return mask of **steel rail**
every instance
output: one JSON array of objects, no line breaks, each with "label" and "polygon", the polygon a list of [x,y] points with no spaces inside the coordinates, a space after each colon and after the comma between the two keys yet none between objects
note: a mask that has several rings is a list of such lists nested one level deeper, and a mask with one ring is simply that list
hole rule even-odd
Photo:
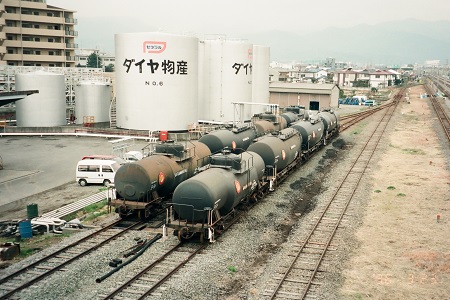
[{"label": "steel rail", "polygon": [[[112,240],[122,235],[126,232],[130,230],[141,223],[141,222],[130,225],[120,232],[110,237],[96,245],[71,258],[55,267],[46,271],[23,284],[4,294],[0,296],[0,300],[6,299],[21,290],[26,288],[50,275],[59,270],[63,267],[81,258],[102,246],[108,243]],[[93,238],[99,234],[108,230],[122,222],[123,221],[119,220],[67,246],[51,254],[46,256],[31,264],[11,274],[0,279],[0,284],[1,284],[18,276],[25,273],[31,269],[39,265],[80,244]]]},{"label": "steel rail", "polygon": [[[126,292],[126,289],[131,286],[134,282],[138,280],[161,263],[166,259],[185,244],[179,243],[173,247],[141,271],[115,290],[105,297],[103,299],[112,299],[120,293],[122,292]],[[201,251],[207,247],[207,244],[199,244],[197,249],[181,262],[170,271],[162,278],[152,285],[149,289],[145,291],[140,295],[138,299],[143,299],[155,290],[161,285],[165,282],[176,272],[188,262],[193,258]]]},{"label": "steel rail", "polygon": [[[355,167],[366,150],[370,151],[369,156],[364,166],[362,171],[358,172],[360,175],[353,190],[349,196],[331,232],[315,265],[312,273],[304,289],[300,299],[304,299],[306,296],[310,288],[322,262],[326,252],[329,247],[353,197],[369,163],[390,120],[403,95],[405,88],[403,88],[394,98],[394,105],[388,106],[393,110],[387,109],[382,119],[378,124],[366,143],[355,161],[347,173],[317,221],[300,247],[287,270],[284,274],[276,287],[271,294],[270,299],[274,299],[280,290],[301,254],[308,244],[327,213],[329,209],[349,177],[350,173],[354,172]],[[367,146],[372,142],[375,138],[375,144],[372,149]],[[384,128],[379,126],[385,121]],[[380,134],[375,137],[375,133]]]}]

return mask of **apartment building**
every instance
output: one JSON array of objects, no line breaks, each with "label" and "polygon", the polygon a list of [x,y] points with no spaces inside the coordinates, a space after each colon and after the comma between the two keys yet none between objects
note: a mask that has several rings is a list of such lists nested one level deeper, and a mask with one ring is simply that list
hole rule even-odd
[{"label": "apartment building", "polygon": [[75,27],[77,20],[73,18],[75,12],[46,4],[46,0],[0,0],[0,64],[14,66],[70,67],[76,67],[75,49],[78,47],[74,39],[78,36]]}]

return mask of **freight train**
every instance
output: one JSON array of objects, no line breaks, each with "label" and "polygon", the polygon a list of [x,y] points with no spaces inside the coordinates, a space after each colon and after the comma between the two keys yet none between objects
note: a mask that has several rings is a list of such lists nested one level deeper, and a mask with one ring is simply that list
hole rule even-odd
[{"label": "freight train", "polygon": [[334,136],[339,132],[339,116],[330,110],[326,110],[307,120],[302,120],[292,123],[288,128],[257,138],[244,152],[234,153],[226,148],[219,153],[215,153],[210,156],[204,171],[182,182],[176,187],[172,196],[172,201],[167,207],[166,228],[172,228],[180,240],[188,240],[198,236],[201,242],[205,240],[214,241],[216,234],[222,232],[242,204],[258,200],[271,191],[291,173]]},{"label": "freight train", "polygon": [[[177,142],[169,141],[156,144],[152,155],[139,161],[126,164],[119,168],[115,177],[116,199],[109,201],[122,218],[134,216],[141,218],[147,218],[155,208],[161,207],[166,199],[171,199],[175,190],[182,183],[194,176],[196,178],[207,169],[207,174],[221,162],[234,161],[236,157],[245,157],[240,161],[249,168],[250,164],[261,162],[257,157],[258,153],[250,159],[248,155],[253,155],[252,151],[245,151],[250,147],[260,147],[262,146],[253,146],[255,141],[260,141],[259,145],[275,138],[282,140],[282,136],[296,136],[307,141],[304,148],[301,142],[296,143],[298,148],[296,157],[306,158],[313,149],[312,143],[319,144],[324,144],[323,129],[325,125],[317,131],[316,127],[312,127],[314,131],[310,132],[311,137],[303,137],[295,128],[303,117],[304,110],[294,107],[292,111],[288,111],[279,116],[270,113],[258,114],[251,124],[237,128],[216,130],[205,135],[195,142]],[[281,178],[282,170],[286,164],[284,157],[277,166],[270,168],[268,162],[264,162],[261,169],[272,174],[268,184],[273,186],[275,182]],[[321,112],[317,117],[317,123],[324,124],[322,115],[329,116],[329,119],[334,119],[334,126],[329,128],[330,134],[337,131],[337,116],[332,112]],[[222,165],[224,169],[236,167],[236,162],[232,162],[231,165]],[[248,176],[252,171],[245,169],[238,171]],[[291,151],[284,150],[284,155],[293,156]],[[259,172],[254,182],[258,182],[262,180]],[[243,190],[256,188],[243,184]],[[234,209],[226,206],[222,210]],[[262,193],[263,189],[258,188],[258,192]],[[237,203],[247,197],[235,201]],[[306,121],[306,125],[313,121]],[[311,130],[308,126],[305,131]],[[292,127],[287,129],[287,125]],[[268,178],[266,174],[264,178]]]},{"label": "freight train", "polygon": [[299,107],[290,107],[286,112],[280,115],[276,115],[271,112],[267,112],[255,115],[252,122],[238,126],[216,130],[203,136],[197,141],[175,142],[170,140],[156,144],[150,156],[135,162],[127,163],[118,169],[114,178],[116,195],[115,199],[111,199],[109,203],[122,218],[136,217],[142,219],[149,217],[154,209],[160,207],[163,202],[171,197],[172,193],[179,184],[202,170],[205,166],[209,164],[208,159],[211,154],[219,153],[222,149],[227,148],[232,152],[238,154],[248,148],[254,139],[268,133],[281,130],[303,117],[304,110]]}]

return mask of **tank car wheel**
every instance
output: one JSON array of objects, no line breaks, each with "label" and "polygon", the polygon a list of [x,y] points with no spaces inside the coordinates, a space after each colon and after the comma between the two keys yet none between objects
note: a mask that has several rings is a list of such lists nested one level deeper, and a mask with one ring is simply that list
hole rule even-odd
[{"label": "tank car wheel", "polygon": [[111,181],[107,179],[106,178],[103,182],[103,185],[107,187],[111,184]]},{"label": "tank car wheel", "polygon": [[264,192],[261,190],[257,192],[257,199],[260,200],[264,198]]},{"label": "tank car wheel", "polygon": [[87,185],[87,181],[83,179],[80,179],[78,182],[80,186],[84,186],[83,187]]},{"label": "tank car wheel", "polygon": [[185,228],[181,228],[178,232],[178,239],[181,241],[185,241],[191,238],[194,234],[193,232],[190,232],[188,227],[183,227]]}]

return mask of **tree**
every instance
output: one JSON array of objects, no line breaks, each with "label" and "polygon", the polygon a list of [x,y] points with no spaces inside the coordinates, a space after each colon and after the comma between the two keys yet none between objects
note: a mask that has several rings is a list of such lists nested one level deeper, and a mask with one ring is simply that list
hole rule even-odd
[{"label": "tree", "polygon": [[110,64],[106,66],[105,67],[105,72],[114,72],[114,64]]},{"label": "tree", "polygon": [[94,52],[88,56],[87,60],[86,67],[91,68],[102,68],[103,64],[102,58],[95,52]]}]

